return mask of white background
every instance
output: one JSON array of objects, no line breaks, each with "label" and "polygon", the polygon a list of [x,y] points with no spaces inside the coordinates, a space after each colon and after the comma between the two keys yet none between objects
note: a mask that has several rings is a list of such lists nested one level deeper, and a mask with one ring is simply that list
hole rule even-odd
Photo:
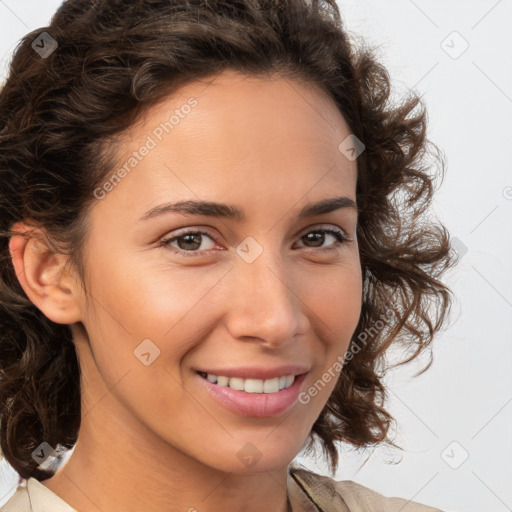
[{"label": "white background", "polygon": [[[398,422],[396,441],[405,451],[380,448],[360,452],[343,447],[336,479],[351,479],[389,496],[400,496],[447,510],[470,512],[503,512],[512,510],[512,170],[510,158],[512,143],[512,1],[506,0],[338,0],[347,29],[375,45],[380,58],[388,68],[400,95],[412,87],[422,95],[429,112],[429,138],[443,149],[449,171],[434,203],[435,211],[456,239],[462,256],[460,265],[448,278],[456,297],[451,327],[436,339],[433,366],[422,376],[412,378],[415,367],[394,372],[389,376],[390,392],[389,409]],[[18,39],[28,31],[46,25],[60,0],[0,0],[0,75],[4,76],[9,57]],[[4,465],[4,478],[0,490],[0,504],[6,501],[15,482],[14,472]],[[327,468],[311,458],[300,458],[301,463],[327,475]]]}]

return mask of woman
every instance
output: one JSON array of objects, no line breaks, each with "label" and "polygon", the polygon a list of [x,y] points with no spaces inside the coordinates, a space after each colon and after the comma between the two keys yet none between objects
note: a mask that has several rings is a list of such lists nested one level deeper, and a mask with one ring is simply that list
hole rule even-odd
[{"label": "woman", "polygon": [[[284,511],[436,510],[401,498],[388,498],[361,485],[311,473],[292,461],[301,449],[320,445],[335,471],[338,440],[362,447],[387,442],[392,419],[384,407],[383,364],[386,348],[399,342],[411,350],[410,360],[426,349],[445,321],[451,293],[439,279],[452,262],[447,231],[427,217],[435,175],[425,161],[431,151],[426,136],[426,113],[415,95],[391,106],[388,75],[369,50],[350,45],[334,1],[279,0],[199,1],[169,0],[67,0],[47,27],[27,35],[17,50],[0,97],[1,338],[0,435],[2,453],[24,480],[3,510],[30,511]],[[65,466],[57,470],[61,449],[75,448]]]}]

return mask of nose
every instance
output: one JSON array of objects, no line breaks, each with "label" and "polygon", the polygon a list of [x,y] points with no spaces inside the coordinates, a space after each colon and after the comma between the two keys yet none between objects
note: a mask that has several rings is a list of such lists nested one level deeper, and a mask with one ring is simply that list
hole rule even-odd
[{"label": "nose", "polygon": [[250,263],[238,257],[233,269],[229,274],[228,298],[229,309],[226,313],[225,318],[227,329],[233,338],[248,341],[256,341],[271,348],[277,348],[295,341],[296,336],[306,333],[310,326],[305,299],[301,290],[305,288],[294,275],[298,273],[278,254],[265,249],[256,260]]}]

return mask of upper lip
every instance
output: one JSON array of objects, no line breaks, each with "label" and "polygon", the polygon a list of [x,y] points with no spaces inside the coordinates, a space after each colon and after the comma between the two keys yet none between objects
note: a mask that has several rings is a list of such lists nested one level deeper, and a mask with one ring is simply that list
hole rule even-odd
[{"label": "upper lip", "polygon": [[218,376],[236,377],[246,379],[256,379],[265,380],[290,375],[299,375],[308,372],[309,368],[303,365],[282,365],[270,368],[268,367],[257,367],[253,366],[230,368],[220,368],[198,369],[195,371],[211,374]]}]

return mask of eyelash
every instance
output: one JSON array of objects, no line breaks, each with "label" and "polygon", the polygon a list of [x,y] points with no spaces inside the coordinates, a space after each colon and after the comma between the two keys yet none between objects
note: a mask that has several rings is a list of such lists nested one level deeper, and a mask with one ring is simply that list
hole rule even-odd
[{"label": "eyelash", "polygon": [[[215,241],[213,237],[207,232],[200,230],[192,230],[190,231],[183,232],[175,236],[165,239],[160,242],[160,246],[169,249],[176,254],[182,255],[186,257],[192,257],[204,255],[204,253],[210,250],[196,251],[185,251],[169,245],[173,242],[188,235],[204,235]],[[340,245],[351,240],[342,230],[323,228],[309,231],[300,237],[300,239],[311,233],[331,234],[338,241],[334,245],[318,249],[322,251],[337,250]],[[308,248],[313,250],[316,248],[312,247]]]}]

